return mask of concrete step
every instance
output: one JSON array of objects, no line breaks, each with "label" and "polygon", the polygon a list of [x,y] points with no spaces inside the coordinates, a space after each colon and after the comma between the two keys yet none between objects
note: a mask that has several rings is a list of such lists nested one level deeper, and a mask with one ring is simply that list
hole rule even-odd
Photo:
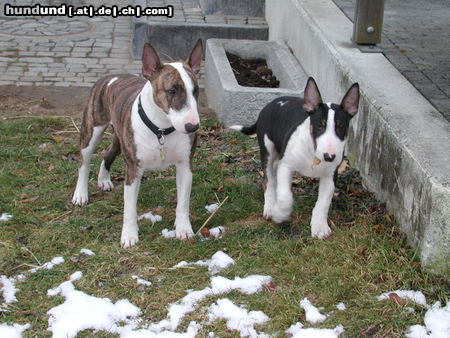
[{"label": "concrete step", "polygon": [[268,36],[268,27],[266,23],[262,24],[216,23],[173,22],[169,19],[165,22],[161,21],[149,20],[145,22],[136,20],[133,24],[133,56],[136,60],[141,58],[144,43],[149,42],[155,47],[161,58],[170,59],[186,58],[189,54],[195,43],[201,37],[205,46],[206,40],[211,38],[234,39],[259,40],[267,40]]},{"label": "concrete step", "polygon": [[[202,2],[197,0],[187,0],[171,4],[173,11],[173,17],[155,16],[133,17],[133,59],[141,59],[142,50],[145,42],[151,42],[162,58],[169,60],[173,59],[186,58],[197,40],[201,38],[206,46],[206,40],[212,38],[258,40],[268,40],[268,26],[263,15],[259,16],[252,16],[257,14],[250,12],[246,14],[234,14],[218,12],[213,13],[202,7]],[[135,0],[134,5],[142,8],[159,6],[164,7],[161,0]],[[166,5],[173,2],[165,1]]]}]

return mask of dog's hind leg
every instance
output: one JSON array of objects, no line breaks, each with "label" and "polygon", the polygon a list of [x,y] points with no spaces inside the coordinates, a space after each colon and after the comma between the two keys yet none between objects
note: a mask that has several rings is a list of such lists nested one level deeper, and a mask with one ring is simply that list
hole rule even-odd
[{"label": "dog's hind leg", "polygon": [[[83,130],[81,137],[82,141],[81,158],[82,162],[78,172],[78,178],[76,188],[72,200],[72,204],[81,206],[87,204],[88,200],[88,184],[91,158],[96,146],[100,143],[102,135],[107,126],[107,125],[93,127],[90,131]],[[87,140],[86,132],[87,133],[91,134],[91,138]]]},{"label": "dog's hind leg", "polygon": [[113,184],[111,180],[110,172],[110,168],[115,159],[120,152],[120,142],[118,136],[114,135],[112,143],[104,157],[104,160],[102,161],[98,175],[98,187],[103,191],[111,191],[113,188]]},{"label": "dog's hind leg", "polygon": [[322,239],[327,237],[331,234],[331,230],[327,222],[328,213],[329,209],[332,199],[335,187],[333,180],[333,176],[320,177],[319,188],[319,192],[318,199],[316,203],[312,213],[311,224],[311,236]]}]

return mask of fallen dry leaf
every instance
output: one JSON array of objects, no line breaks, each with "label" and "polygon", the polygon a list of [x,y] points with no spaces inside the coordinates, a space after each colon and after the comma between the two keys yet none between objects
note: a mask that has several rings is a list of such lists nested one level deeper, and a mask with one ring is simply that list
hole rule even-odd
[{"label": "fallen dry leaf", "polygon": [[270,293],[274,293],[279,290],[280,287],[275,283],[275,282],[271,281],[270,282],[264,285],[263,288],[266,292]]},{"label": "fallen dry leaf", "polygon": [[397,305],[404,306],[407,304],[407,300],[403,299],[402,298],[397,295],[399,294],[393,293],[388,294],[389,300],[390,300],[396,303]]},{"label": "fallen dry leaf", "polygon": [[203,237],[205,238],[209,238],[211,236],[210,233],[209,229],[207,228],[202,228],[200,232]]},{"label": "fallen dry leaf", "polygon": [[26,203],[34,201],[38,199],[38,197],[31,197],[33,198],[24,199],[19,201],[19,202],[24,203]]},{"label": "fallen dry leaf", "polygon": [[57,136],[53,136],[52,138],[55,142],[59,143],[63,141],[63,137]]}]

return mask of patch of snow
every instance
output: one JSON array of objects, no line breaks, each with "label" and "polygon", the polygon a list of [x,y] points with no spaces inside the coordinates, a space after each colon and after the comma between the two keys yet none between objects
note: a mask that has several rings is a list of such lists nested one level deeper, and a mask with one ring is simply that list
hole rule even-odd
[{"label": "patch of snow", "polygon": [[44,143],[38,146],[40,147],[38,148],[42,149],[46,149],[49,145],[49,143]]},{"label": "patch of snow", "polygon": [[426,299],[423,293],[419,291],[403,290],[395,290],[397,291],[393,291],[384,293],[376,298],[380,301],[384,300],[389,299],[389,294],[396,293],[400,298],[410,300],[416,303],[425,307],[429,307],[427,304]]},{"label": "patch of snow", "polygon": [[222,238],[225,233],[225,227],[221,226],[217,226],[219,227],[216,227],[209,229],[210,236],[215,238],[216,239]]},{"label": "patch of snow", "polygon": [[5,323],[4,324],[0,324],[0,337],[5,338],[21,338],[23,332],[31,327],[31,325],[29,324],[22,325],[18,324],[9,325]]},{"label": "patch of snow", "polygon": [[177,302],[169,304],[167,317],[158,323],[152,324],[148,327],[148,331],[155,333],[161,333],[167,330],[175,330],[179,325],[186,314],[193,312],[198,304],[209,296],[222,294],[236,290],[248,294],[255,293],[261,291],[264,285],[271,281],[271,276],[265,276],[254,275],[243,278],[236,277],[233,281],[224,277],[211,277],[211,287],[207,287],[201,290],[194,291],[190,290],[187,291],[187,295]]},{"label": "patch of snow", "polygon": [[271,280],[271,276],[255,275],[251,275],[244,278],[236,277],[232,280],[222,276],[213,277],[211,280],[211,287],[214,294],[222,294],[233,290],[237,290],[245,294],[251,294],[256,293],[261,291],[264,285],[268,284]]},{"label": "patch of snow", "polygon": [[297,323],[289,328],[287,332],[293,335],[292,338],[336,338],[345,331],[342,325],[337,325],[334,329],[330,329],[308,328],[304,329],[302,323]]},{"label": "patch of snow", "polygon": [[7,221],[13,217],[11,214],[6,213],[2,213],[0,217],[0,221]]},{"label": "patch of snow", "polygon": [[327,317],[319,312],[319,310],[314,306],[311,303],[307,298],[304,298],[304,299],[300,301],[300,307],[304,309],[305,310],[306,320],[311,323],[315,324],[316,323],[320,323],[326,320]]},{"label": "patch of snow", "polygon": [[0,286],[1,286],[0,290],[2,291],[3,297],[4,300],[6,304],[10,304],[14,302],[17,302],[17,299],[15,295],[18,290],[15,286],[16,279],[15,277],[11,277],[9,278],[3,275],[1,276],[0,277]]},{"label": "patch of snow", "polygon": [[197,337],[198,332],[202,327],[201,325],[193,321],[189,325],[186,332],[182,333],[178,333],[170,331],[164,331],[157,333],[153,332],[148,329],[141,329],[133,331],[126,332],[125,329],[120,338],[154,338],[158,337],[163,338],[170,338],[174,337],[187,338],[193,338]]},{"label": "patch of snow", "polygon": [[136,280],[138,285],[150,286],[153,284],[149,281],[145,280],[140,277],[136,275],[133,275],[132,278]]},{"label": "patch of snow", "polygon": [[148,219],[153,223],[162,221],[162,216],[151,213],[153,212],[149,212],[144,214],[143,214],[138,217],[138,220],[147,219]]},{"label": "patch of snow", "polygon": [[59,294],[65,298],[65,302],[51,309],[47,313],[49,316],[49,325],[48,330],[52,332],[54,338],[63,337],[75,337],[81,331],[89,329],[119,334],[126,328],[117,324],[119,321],[127,324],[127,330],[136,324],[132,321],[140,315],[141,310],[125,299],[120,300],[114,303],[108,298],[98,298],[87,294],[81,291],[76,290],[73,282],[81,278],[83,273],[77,272],[71,275],[70,281],[64,282],[57,287],[48,291],[48,296],[54,296]]},{"label": "patch of snow", "polygon": [[54,266],[58,265],[64,262],[64,258],[62,257],[54,257],[50,262],[44,263],[44,264],[40,266],[29,270],[30,273],[34,273],[40,270],[46,270],[44,269],[50,270],[54,268]]},{"label": "patch of snow", "polygon": [[212,213],[218,209],[219,208],[219,204],[218,203],[215,203],[207,205],[206,204],[205,209],[209,212],[207,213]]},{"label": "patch of snow", "polygon": [[302,323],[298,322],[297,323],[292,325],[286,330],[285,329],[285,333],[289,334],[289,335],[293,336],[299,332],[303,327],[304,325]]},{"label": "patch of snow", "polygon": [[165,238],[176,238],[176,231],[174,230],[163,229],[162,232],[162,236]]},{"label": "patch of snow", "polygon": [[199,261],[190,263],[183,260],[173,267],[175,268],[184,267],[190,265],[207,266],[209,271],[212,275],[216,274],[220,271],[236,263],[231,257],[222,251],[218,251],[210,259],[205,261],[200,259]]},{"label": "patch of snow", "polygon": [[424,322],[425,326],[417,325],[411,326],[406,334],[406,337],[411,338],[433,337],[442,338],[446,337],[450,337],[450,299],[446,306],[442,308],[440,302],[435,303],[426,313],[424,318]]},{"label": "patch of snow", "polygon": [[216,304],[211,305],[208,309],[209,312],[208,317],[211,322],[216,320],[225,319],[227,322],[227,328],[230,330],[234,330],[239,331],[241,337],[263,337],[264,333],[259,333],[255,330],[254,325],[265,323],[271,319],[261,311],[247,311],[245,308],[239,307],[227,298],[224,298],[217,300]]},{"label": "patch of snow", "polygon": [[83,247],[80,251],[81,254],[84,254],[90,256],[95,256],[95,253],[92,251],[88,249],[84,248]]},{"label": "patch of snow", "polygon": [[341,311],[345,311],[347,309],[345,304],[341,302],[342,303],[337,304],[336,307],[337,309]]}]

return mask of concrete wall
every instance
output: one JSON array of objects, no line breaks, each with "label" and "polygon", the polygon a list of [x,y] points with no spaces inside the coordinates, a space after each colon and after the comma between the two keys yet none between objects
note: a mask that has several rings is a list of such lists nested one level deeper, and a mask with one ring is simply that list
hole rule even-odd
[{"label": "concrete wall", "polygon": [[349,155],[360,171],[370,190],[374,192],[380,200],[385,201],[389,210],[393,212],[407,236],[409,244],[419,249],[423,265],[430,270],[450,276],[450,125],[430,104],[388,61],[382,54],[363,54],[351,44],[352,24],[331,1],[317,0],[266,0],[266,18],[269,24],[269,40],[282,39],[290,46],[306,72],[315,78],[325,101],[339,102],[345,92],[353,82],[359,82],[362,95],[359,113],[352,121],[349,139]]}]

